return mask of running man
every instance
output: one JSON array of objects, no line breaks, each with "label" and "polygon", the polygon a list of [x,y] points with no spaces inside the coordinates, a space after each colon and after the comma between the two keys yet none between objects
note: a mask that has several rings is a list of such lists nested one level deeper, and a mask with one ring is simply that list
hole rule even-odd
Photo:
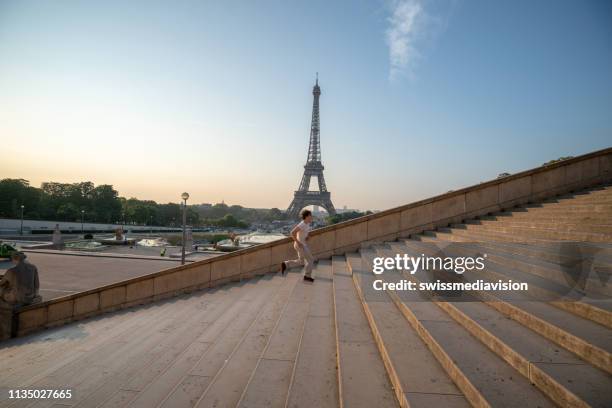
[{"label": "running man", "polygon": [[298,266],[304,266],[304,281],[313,282],[312,273],[314,259],[307,244],[308,237],[313,219],[311,211],[307,210],[303,210],[301,214],[302,221],[294,227],[290,234],[294,241],[294,248],[298,255],[298,259],[285,261],[281,263],[281,273],[284,275],[287,268]]}]

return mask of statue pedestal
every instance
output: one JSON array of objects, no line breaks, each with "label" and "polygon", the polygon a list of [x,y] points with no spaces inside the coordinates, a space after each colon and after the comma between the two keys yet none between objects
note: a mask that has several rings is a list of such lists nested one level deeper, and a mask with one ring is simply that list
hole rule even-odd
[{"label": "statue pedestal", "polygon": [[56,226],[54,230],[52,238],[53,246],[57,249],[61,249],[63,246],[63,241],[60,229],[59,228],[59,224],[56,224]]}]

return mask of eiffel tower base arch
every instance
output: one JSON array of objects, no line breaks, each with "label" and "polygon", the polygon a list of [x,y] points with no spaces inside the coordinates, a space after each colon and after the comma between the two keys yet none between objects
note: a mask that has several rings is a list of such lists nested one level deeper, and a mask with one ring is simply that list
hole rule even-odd
[{"label": "eiffel tower base arch", "polygon": [[287,210],[287,215],[291,218],[298,218],[301,210],[310,205],[317,205],[322,207],[327,211],[329,215],[335,215],[336,212],[331,200],[329,192],[309,191],[296,191],[292,202]]}]

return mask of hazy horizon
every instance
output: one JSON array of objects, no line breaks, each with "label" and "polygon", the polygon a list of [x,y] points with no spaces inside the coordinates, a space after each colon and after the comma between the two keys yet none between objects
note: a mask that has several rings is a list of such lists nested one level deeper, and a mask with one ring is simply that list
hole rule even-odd
[{"label": "hazy horizon", "polygon": [[321,145],[327,185],[335,207],[381,210],[495,178],[499,173],[524,171],[561,156],[575,156],[611,146],[612,130],[612,4],[604,1],[581,2],[567,1],[516,2],[394,0],[369,2],[250,3],[160,2],[56,2],[7,1],[0,3],[0,131],[5,147],[0,165],[0,178],[24,178],[38,188],[43,181],[112,184],[121,196],[177,203],[183,190],[191,193],[190,204],[227,202],[253,208],[287,208],[300,181],[307,153],[315,72],[319,72],[321,91]]}]

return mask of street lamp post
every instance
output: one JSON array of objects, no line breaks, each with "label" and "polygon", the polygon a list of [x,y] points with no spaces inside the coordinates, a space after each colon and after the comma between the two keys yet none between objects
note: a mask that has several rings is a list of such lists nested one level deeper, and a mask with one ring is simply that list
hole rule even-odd
[{"label": "street lamp post", "polygon": [[81,210],[81,223],[82,234],[84,234],[84,216],[85,210]]},{"label": "street lamp post", "polygon": [[149,217],[150,221],[150,235],[154,234],[153,233],[153,217],[152,215]]},{"label": "street lamp post", "polygon": [[186,204],[189,197],[189,193],[185,192],[181,195],[181,197],[183,201],[183,214],[182,239],[182,243],[181,264],[184,265],[185,263],[185,254],[186,232],[186,220],[187,222],[186,213]]},{"label": "street lamp post", "polygon": [[24,205],[21,205],[21,220],[20,235],[23,235],[23,231],[24,213]]}]

